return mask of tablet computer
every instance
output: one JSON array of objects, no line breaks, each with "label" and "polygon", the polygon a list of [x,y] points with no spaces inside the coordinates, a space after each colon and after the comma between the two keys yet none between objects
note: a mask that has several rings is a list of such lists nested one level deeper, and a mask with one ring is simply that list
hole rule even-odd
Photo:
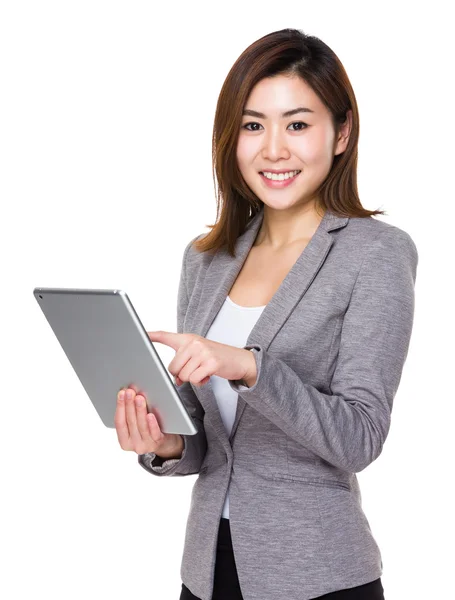
[{"label": "tablet computer", "polygon": [[154,412],[162,432],[190,435],[196,434],[197,430],[169,374],[156,351],[127,294],[122,290],[106,289],[47,288],[37,287],[32,291],[48,322],[102,421],[106,427],[115,428],[114,417],[117,404],[117,396],[120,389],[130,386],[146,398],[148,412]]}]

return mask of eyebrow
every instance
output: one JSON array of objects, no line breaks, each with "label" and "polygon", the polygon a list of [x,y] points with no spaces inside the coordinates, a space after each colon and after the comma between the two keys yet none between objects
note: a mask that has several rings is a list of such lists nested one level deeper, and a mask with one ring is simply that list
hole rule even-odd
[{"label": "eyebrow", "polygon": [[[302,112],[314,113],[314,111],[309,108],[305,107],[300,107],[283,112],[281,116],[282,118],[289,117]],[[267,118],[266,115],[260,112],[249,109],[244,109],[242,116],[251,116],[264,119]]]}]

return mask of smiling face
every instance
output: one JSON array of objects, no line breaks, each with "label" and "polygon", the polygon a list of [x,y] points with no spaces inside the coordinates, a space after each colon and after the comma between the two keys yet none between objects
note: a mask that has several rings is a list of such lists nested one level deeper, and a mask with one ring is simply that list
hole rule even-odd
[{"label": "smiling face", "polygon": [[[335,132],[330,113],[313,90],[301,77],[279,75],[266,78],[257,83],[251,92],[245,106],[237,148],[237,159],[240,171],[247,185],[268,208],[280,210],[316,204],[315,192],[330,172],[334,155],[339,154],[345,150],[348,140],[348,132],[345,125],[341,128],[339,136],[335,140]],[[288,173],[283,181],[273,181],[260,173],[269,172],[299,170],[300,174]]]}]

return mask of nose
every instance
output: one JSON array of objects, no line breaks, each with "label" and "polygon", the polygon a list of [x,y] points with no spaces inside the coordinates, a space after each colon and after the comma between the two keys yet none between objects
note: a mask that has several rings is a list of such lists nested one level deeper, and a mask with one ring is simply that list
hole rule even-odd
[{"label": "nose", "polygon": [[274,129],[270,128],[262,138],[263,142],[262,153],[262,157],[271,161],[277,161],[281,159],[288,159],[290,155],[289,149],[287,144],[285,132],[279,130],[278,128]]}]

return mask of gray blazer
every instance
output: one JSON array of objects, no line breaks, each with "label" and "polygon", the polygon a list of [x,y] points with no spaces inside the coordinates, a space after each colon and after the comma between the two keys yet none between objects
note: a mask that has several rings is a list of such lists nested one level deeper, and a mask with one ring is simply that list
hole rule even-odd
[{"label": "gray blazer", "polygon": [[[163,461],[151,453],[138,456],[139,464],[156,476],[182,476],[199,474],[193,486],[180,573],[183,582],[200,600],[212,599],[219,522],[230,477],[230,527],[240,587],[245,600],[307,600],[334,591],[358,586],[381,577],[383,566],[380,552],[361,505],[361,496],[356,475],[379,457],[390,427],[392,406],[408,351],[414,315],[414,288],[418,258],[417,248],[408,232],[376,218],[344,218],[327,211],[313,236],[255,324],[244,348],[253,350],[257,366],[257,382],[250,388],[230,380],[230,387],[239,393],[235,423],[228,437],[209,381],[201,388],[185,382],[177,388],[199,432],[184,436],[185,447],[181,459]],[[263,208],[250,222],[245,232],[237,239],[235,259],[222,250],[212,256],[194,251],[190,242],[185,249],[178,295],[177,330],[205,336],[230,290],[252,246],[263,220]]]}]

